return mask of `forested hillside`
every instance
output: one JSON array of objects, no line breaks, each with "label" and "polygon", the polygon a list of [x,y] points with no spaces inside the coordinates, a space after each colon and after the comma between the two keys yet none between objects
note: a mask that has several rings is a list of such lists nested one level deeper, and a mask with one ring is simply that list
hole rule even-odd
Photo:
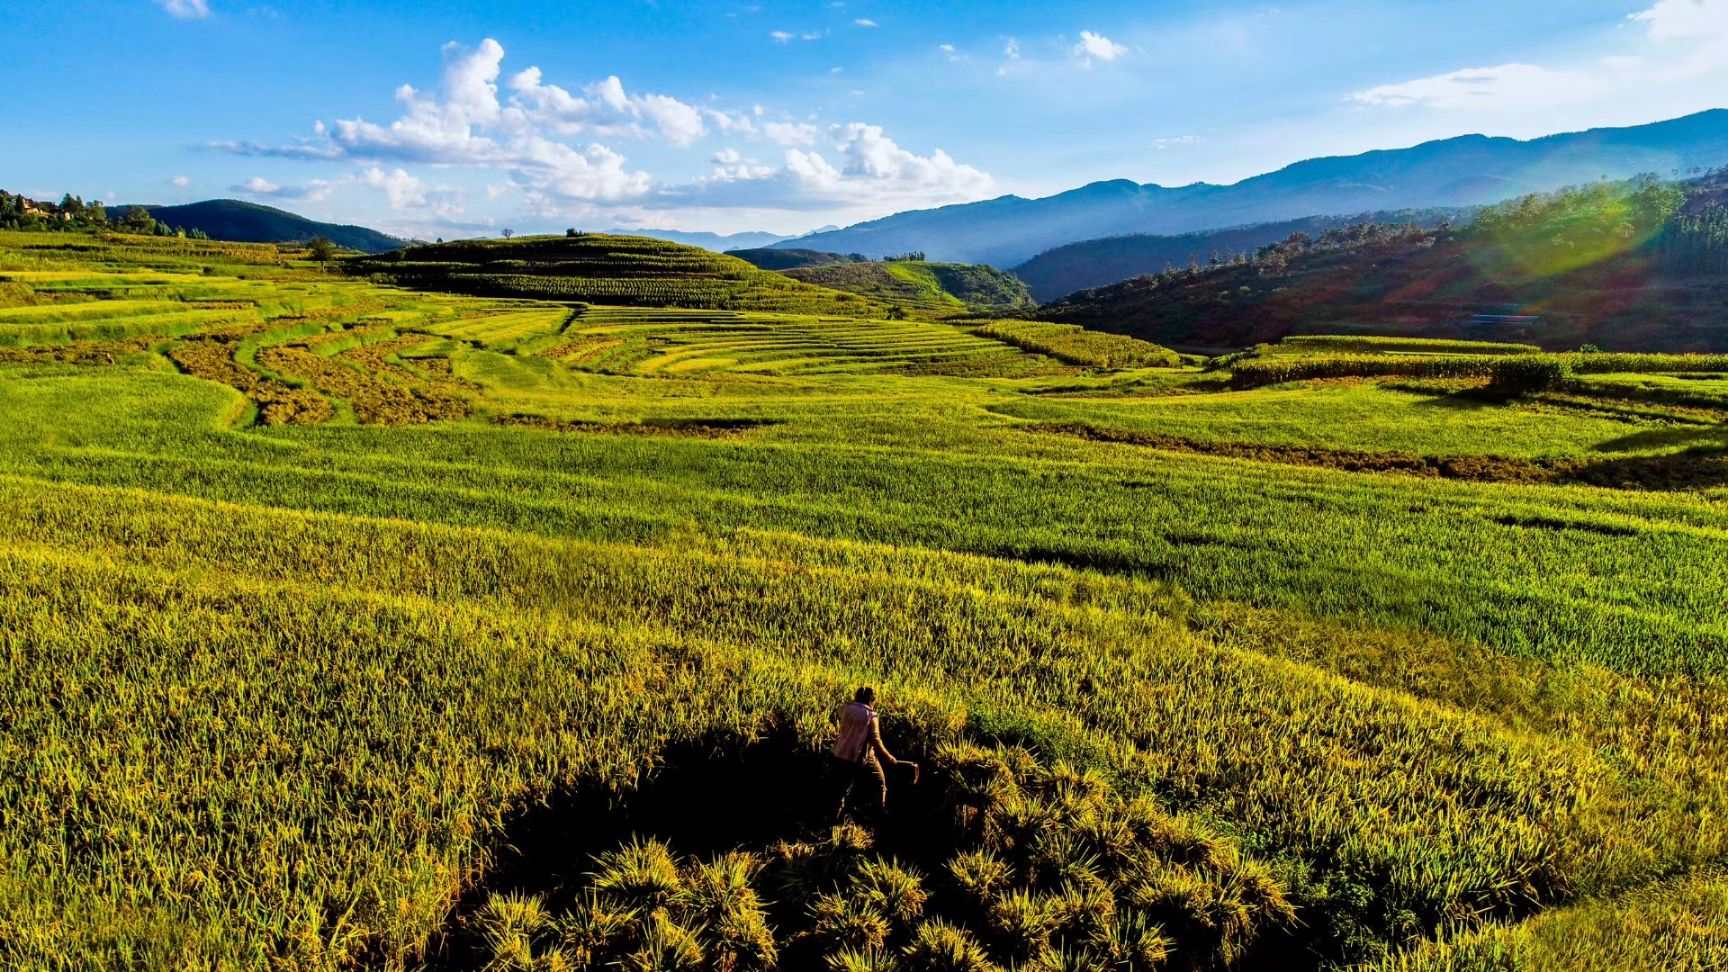
[{"label": "forested hillside", "polygon": [[1302,233],[1312,236],[1364,222],[1414,223],[1428,227],[1458,215],[1462,210],[1424,210],[1347,216],[1321,216],[1175,235],[1135,234],[1087,240],[1050,249],[1012,269],[1040,301],[1052,301],[1081,290],[1100,287],[1135,277],[1175,268],[1208,265]]},{"label": "forested hillside", "polygon": [[1649,178],[1533,195],[1481,210],[1467,227],[1372,223],[1328,231],[1317,237],[1304,234],[1202,267],[1175,269],[1080,293],[1046,306],[1041,313],[1052,319],[1093,326],[1181,347],[1241,348],[1294,333],[1319,331],[1521,340],[1561,349],[1592,343],[1608,349],[1693,351],[1728,350],[1728,208],[1723,207],[1725,179],[1718,174],[1675,185]]},{"label": "forested hillside", "polygon": [[1037,305],[1026,285],[1013,275],[989,266],[924,262],[920,259],[860,262],[842,261],[796,267],[782,272],[795,279],[900,305],[910,310],[931,314],[981,313],[1029,310]]}]

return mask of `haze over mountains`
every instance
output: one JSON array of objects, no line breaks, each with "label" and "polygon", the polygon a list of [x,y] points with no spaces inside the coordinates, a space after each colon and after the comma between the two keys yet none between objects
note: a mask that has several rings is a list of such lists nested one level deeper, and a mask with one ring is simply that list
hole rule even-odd
[{"label": "haze over mountains", "polygon": [[[1018,271],[1041,301],[1209,256],[1214,250],[1232,252],[1281,239],[1294,230],[1318,232],[1365,214],[1379,220],[1407,219],[1428,224],[1449,212],[1561,187],[1652,172],[1667,176],[1728,164],[1728,110],[1718,109],[1646,125],[1554,135],[1527,141],[1470,135],[1405,148],[1309,160],[1227,186],[1203,183],[1171,188],[1122,180],[1099,182],[1038,200],[1009,195],[992,200],[902,213],[844,228],[829,227],[797,237],[761,232],[725,234],[654,229],[619,231],[716,250],[794,249],[880,257],[910,251],[924,252],[931,261],[986,264]],[[181,206],[149,206],[151,213],[170,225],[202,229],[214,238],[253,242],[297,241],[321,234],[346,247],[375,253],[407,242],[366,228],[313,221],[276,208],[232,200],[213,200]]]},{"label": "haze over mountains", "polygon": [[766,232],[746,231],[729,234],[706,232],[638,228],[634,229],[612,229],[601,231],[607,234],[640,236],[704,248],[718,252],[726,252],[734,250],[763,248],[798,238]]},{"label": "haze over mountains", "polygon": [[798,238],[799,248],[878,256],[919,249],[935,260],[1015,266],[1050,248],[1078,241],[1134,233],[1175,234],[1309,217],[1393,210],[1473,206],[1600,179],[1619,179],[1649,172],[1665,175],[1728,163],[1728,110],[1718,109],[1653,124],[1554,135],[1527,141],[1471,135],[1421,144],[1415,147],[1309,160],[1227,186],[1202,183],[1172,188],[1123,180],[1096,183],[1038,200],[1009,195],[992,200],[903,213],[833,231]]}]

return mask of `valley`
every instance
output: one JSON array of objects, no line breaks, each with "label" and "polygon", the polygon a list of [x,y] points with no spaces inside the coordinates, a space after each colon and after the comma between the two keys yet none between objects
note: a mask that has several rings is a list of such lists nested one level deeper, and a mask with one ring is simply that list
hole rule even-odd
[{"label": "valley", "polygon": [[[1700,355],[1552,355],[1532,346],[1317,335],[1205,360],[1132,336],[831,290],[686,247],[596,234],[437,245],[322,264],[303,249],[106,233],[0,233],[0,642],[6,654],[0,698],[0,956],[15,966],[385,968],[730,967],[956,967],[1490,969],[1510,953],[1538,967],[1711,969],[1728,950],[1722,814],[1728,811],[1728,700],[1726,364]],[[873,683],[890,746],[928,771],[899,818],[848,830],[814,790],[834,705]]]}]

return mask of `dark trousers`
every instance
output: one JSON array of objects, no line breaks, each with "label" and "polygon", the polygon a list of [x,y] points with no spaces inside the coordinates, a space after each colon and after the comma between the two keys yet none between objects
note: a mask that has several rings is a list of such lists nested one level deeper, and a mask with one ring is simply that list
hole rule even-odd
[{"label": "dark trousers", "polygon": [[851,802],[859,809],[868,812],[879,812],[884,809],[886,800],[886,780],[882,766],[872,752],[860,761],[851,761],[833,757],[831,769],[838,797],[837,820],[845,816],[847,804]]}]

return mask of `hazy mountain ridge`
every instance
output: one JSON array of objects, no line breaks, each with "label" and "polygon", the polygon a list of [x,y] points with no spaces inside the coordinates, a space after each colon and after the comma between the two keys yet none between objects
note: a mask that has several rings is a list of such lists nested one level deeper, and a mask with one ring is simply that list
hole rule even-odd
[{"label": "hazy mountain ridge", "polygon": [[600,232],[609,235],[624,235],[645,237],[697,247],[723,253],[731,250],[765,248],[775,244],[796,239],[796,237],[757,231],[743,231],[729,234],[661,229],[608,229]]},{"label": "hazy mountain ridge", "polygon": [[1079,241],[1129,234],[1169,235],[1319,216],[1404,209],[1467,207],[1605,178],[1620,179],[1647,172],[1663,174],[1728,163],[1728,110],[1717,109],[1642,126],[1596,129],[1528,140],[1468,135],[1403,148],[1307,160],[1230,185],[1199,183],[1173,188],[1121,180],[1095,183],[1039,200],[1010,195],[980,202],[902,213],[839,230],[799,238],[799,247],[876,256],[919,249],[935,260],[1015,266],[1048,249]]}]

